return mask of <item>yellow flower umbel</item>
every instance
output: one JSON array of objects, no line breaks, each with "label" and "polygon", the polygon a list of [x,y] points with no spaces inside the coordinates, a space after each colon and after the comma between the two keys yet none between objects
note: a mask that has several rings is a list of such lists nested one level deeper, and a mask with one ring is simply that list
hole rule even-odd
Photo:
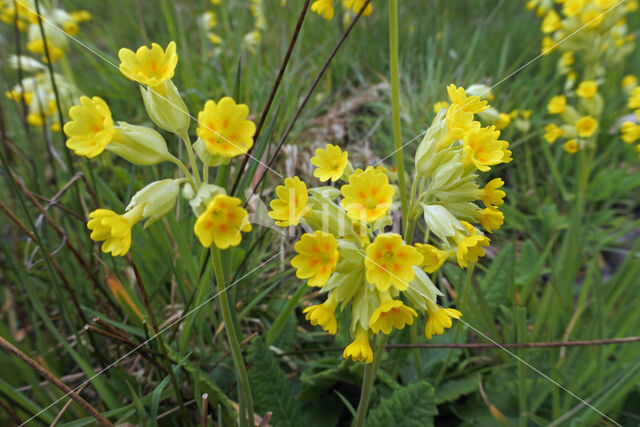
[{"label": "yellow flower umbel", "polygon": [[176,43],[172,40],[164,51],[160,45],[153,43],[151,50],[146,46],[139,47],[135,53],[131,50],[126,48],[119,49],[118,56],[121,62],[119,68],[122,74],[129,79],[148,86],[161,93],[165,93],[164,89],[161,87],[164,83],[172,78],[178,61],[178,56],[176,52]]},{"label": "yellow flower umbel", "polygon": [[357,327],[356,336],[353,342],[346,347],[343,353],[343,357],[346,359],[350,358],[354,361],[359,362],[371,363],[373,360],[373,352],[370,346],[369,339],[369,331],[363,328]]},{"label": "yellow flower umbel", "polygon": [[327,300],[322,304],[309,306],[303,310],[303,314],[306,314],[305,318],[313,325],[318,325],[325,331],[333,335],[335,335],[337,331],[337,321],[335,315],[335,310],[338,304],[338,302],[332,294],[330,294]]},{"label": "yellow flower umbel", "polygon": [[90,220],[87,224],[87,228],[92,231],[90,236],[93,241],[103,241],[102,247],[102,251],[106,253],[110,253],[114,256],[125,256],[131,247],[131,231],[133,226],[142,218],[143,214],[144,205],[138,205],[121,216],[112,210],[102,209],[98,209],[90,213]]},{"label": "yellow flower umbel", "polygon": [[597,130],[598,124],[597,120],[591,116],[583,116],[574,124],[579,137],[586,138],[592,136],[595,132]]},{"label": "yellow flower umbel", "polygon": [[420,266],[423,261],[423,257],[417,249],[404,243],[401,236],[397,234],[380,234],[375,239],[373,243],[366,248],[366,256],[365,260],[366,274],[366,278],[368,282],[375,285],[380,292],[385,292],[392,286],[401,291],[408,288],[408,283],[414,279],[415,273],[412,266]]},{"label": "yellow flower umbel", "polygon": [[402,301],[389,299],[389,300],[381,304],[373,313],[370,319],[369,325],[371,330],[376,333],[390,334],[393,328],[395,328],[399,330],[404,328],[405,325],[411,325],[414,321],[414,317],[418,317],[416,311],[405,305]]},{"label": "yellow flower umbel", "polygon": [[415,246],[423,257],[423,261],[421,265],[424,271],[430,274],[435,272],[440,268],[453,252],[454,251],[449,251],[441,250],[430,244],[426,244],[416,243]]},{"label": "yellow flower umbel", "polygon": [[544,129],[545,131],[544,138],[546,142],[550,144],[554,143],[557,139],[563,135],[564,131],[554,123],[549,123],[551,124],[546,125]]},{"label": "yellow flower umbel", "polygon": [[230,158],[246,153],[253,145],[253,139],[256,129],[255,123],[247,119],[249,112],[248,106],[244,104],[236,104],[235,100],[229,97],[224,97],[217,103],[211,100],[206,102],[203,110],[198,113],[199,124],[196,132],[199,138],[204,142],[209,153]]},{"label": "yellow flower umbel", "polygon": [[428,318],[425,329],[425,335],[427,339],[431,339],[433,335],[439,335],[444,333],[445,328],[450,328],[452,325],[452,319],[459,319],[462,317],[462,313],[456,309],[448,308],[442,308],[430,301],[427,301]]},{"label": "yellow flower umbel", "polygon": [[311,11],[316,13],[322,17],[327,20],[331,20],[334,15],[334,11],[333,0],[315,0],[311,5]]},{"label": "yellow flower umbel", "polygon": [[241,232],[247,232],[251,231],[252,227],[248,219],[248,213],[241,205],[241,199],[221,194],[214,197],[209,203],[204,213],[199,216],[194,225],[194,231],[203,247],[209,247],[213,244],[220,249],[226,249],[230,246],[236,246],[242,241]]},{"label": "yellow flower umbel", "polygon": [[304,234],[294,247],[297,254],[292,260],[291,264],[296,270],[296,276],[300,279],[308,279],[308,285],[319,287],[324,285],[334,271],[338,260],[337,239],[332,235],[318,230],[313,234]]},{"label": "yellow flower umbel", "polygon": [[586,99],[593,99],[598,92],[598,87],[595,81],[591,80],[581,82],[576,91],[576,94],[580,97]]},{"label": "yellow flower umbel", "polygon": [[76,105],[70,108],[69,113],[71,120],[64,125],[64,132],[68,137],[66,146],[78,155],[92,158],[102,153],[106,147],[112,140],[116,134],[110,110],[105,101],[98,97],[89,98],[83,95],[80,99],[80,105]]},{"label": "yellow flower umbel", "polygon": [[385,216],[389,210],[391,206],[395,189],[389,183],[387,175],[380,170],[369,167],[363,172],[357,172],[349,176],[349,184],[342,185],[341,190],[343,198],[340,205],[346,210],[349,217],[354,220],[370,223],[375,221]]},{"label": "yellow flower umbel", "polygon": [[561,114],[565,112],[566,108],[567,101],[565,95],[557,95],[552,98],[549,102],[547,107],[549,114]]},{"label": "yellow flower umbel", "polygon": [[334,182],[341,178],[348,163],[348,153],[343,151],[337,146],[331,144],[327,144],[324,150],[320,148],[316,149],[316,156],[311,158],[311,163],[318,168],[314,172],[314,176],[318,177],[323,182],[330,180]]},{"label": "yellow flower umbel", "polygon": [[307,206],[308,198],[307,185],[296,176],[292,178],[286,178],[283,185],[277,187],[276,192],[278,199],[271,200],[270,205],[272,210],[268,212],[269,216],[275,220],[277,225],[281,227],[285,227],[293,225],[298,225],[300,221],[309,210]]},{"label": "yellow flower umbel", "polygon": [[469,262],[476,263],[478,258],[485,255],[485,252],[483,248],[490,245],[490,241],[487,237],[477,233],[477,230],[470,224],[466,222],[462,222],[465,227],[468,235],[457,230],[454,239],[457,245],[457,259],[458,263],[461,267],[466,268]]}]

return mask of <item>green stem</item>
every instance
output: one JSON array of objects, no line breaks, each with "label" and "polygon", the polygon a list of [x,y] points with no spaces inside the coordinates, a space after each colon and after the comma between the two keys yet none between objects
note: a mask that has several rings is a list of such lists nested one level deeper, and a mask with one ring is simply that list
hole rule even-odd
[{"label": "green stem", "polygon": [[364,425],[368,408],[370,396],[377,370],[384,354],[388,336],[383,334],[379,334],[376,339],[376,349],[374,355],[373,362],[366,365],[361,390],[361,394],[354,426],[357,427],[363,427]]},{"label": "green stem", "polygon": [[200,188],[202,184],[199,174],[192,146],[189,138],[187,133],[185,131],[185,134],[181,136],[186,146],[189,159],[191,167],[193,172],[193,176],[195,179],[196,188],[194,189],[196,193]]},{"label": "green stem", "polygon": [[407,208],[407,201],[405,183],[405,175],[402,146],[400,113],[399,90],[398,31],[398,18],[397,14],[398,4],[398,0],[389,0],[389,14],[390,68],[392,103],[393,133],[395,149],[396,165],[398,176],[402,215],[403,219],[407,218],[408,213]]},{"label": "green stem", "polygon": [[[471,287],[471,281],[475,264],[474,262],[467,267],[467,273],[464,285],[463,294],[460,306],[460,311],[464,313],[469,294],[469,291]],[[453,352],[456,349],[451,348],[448,353],[444,363],[440,370],[438,375],[434,384],[434,389],[436,389],[442,380],[445,374],[447,368],[452,356]],[[459,335],[461,326],[461,322],[457,322],[455,328],[453,343],[456,343]]]},{"label": "green stem", "polygon": [[215,246],[211,246],[211,254],[214,266],[214,271],[217,284],[217,288],[224,324],[229,342],[238,381],[239,388],[240,420],[240,426],[244,426],[253,425],[254,413],[252,396],[246,368],[243,360],[237,332],[233,321],[231,308],[226,290],[223,269],[219,251]]},{"label": "green stem", "polygon": [[170,161],[176,165],[182,170],[185,175],[185,177],[194,188],[195,191],[195,188],[194,181],[192,176],[188,169],[179,159],[174,156],[171,156],[169,160]]},{"label": "green stem", "polygon": [[[423,375],[423,368],[421,359],[420,348],[416,347],[413,350],[413,354],[416,365],[417,374],[420,379]],[[414,322],[410,327],[410,334],[411,344],[418,344],[418,337],[417,322]]]},{"label": "green stem", "polygon": [[[519,425],[525,427],[527,426],[527,390],[526,381],[527,377],[526,372],[527,369],[523,361],[525,360],[526,354],[526,349],[522,348],[518,348],[518,357],[522,360],[518,365],[519,387]],[[524,343],[527,341],[526,336],[526,307],[517,307],[517,316],[516,318],[518,343]]]}]

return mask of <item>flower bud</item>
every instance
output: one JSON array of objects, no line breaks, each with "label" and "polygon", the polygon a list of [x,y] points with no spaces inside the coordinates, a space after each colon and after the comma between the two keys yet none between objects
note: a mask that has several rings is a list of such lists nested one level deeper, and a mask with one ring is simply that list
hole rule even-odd
[{"label": "flower bud", "polygon": [[225,164],[229,163],[231,157],[225,157],[217,154],[213,154],[207,150],[206,145],[199,137],[193,145],[194,150],[203,164],[209,167],[216,167]]},{"label": "flower bud", "polygon": [[420,268],[416,266],[412,266],[415,273],[415,278],[410,283],[408,289],[403,292],[413,307],[420,310],[425,311],[427,310],[426,299],[432,302],[436,302],[438,296],[443,296],[442,292],[436,287],[426,273]]},{"label": "flower bud", "polygon": [[319,189],[310,189],[309,192],[308,206],[311,210],[304,216],[304,222],[315,230],[319,230],[330,233],[338,237],[347,236],[358,239],[353,228],[353,223],[346,213],[332,201],[332,191],[326,190],[326,186]]},{"label": "flower bud", "polygon": [[144,104],[149,115],[153,122],[161,128],[182,137],[186,134],[190,121],[188,110],[175,85],[171,80],[167,80],[163,85],[165,94],[161,94],[149,87],[141,87],[141,91]]},{"label": "flower bud", "polygon": [[220,194],[227,195],[224,189],[216,185],[212,184],[203,184],[200,188],[195,196],[189,202],[190,205],[196,217],[199,217],[206,209],[210,201],[216,196]]},{"label": "flower bud", "polygon": [[437,235],[440,239],[444,240],[448,237],[455,235],[455,229],[464,230],[463,226],[455,216],[446,208],[437,204],[422,204],[425,222],[430,231]]},{"label": "flower bud", "polygon": [[441,109],[436,116],[418,147],[415,158],[415,162],[418,175],[423,176],[429,176],[440,159],[436,159],[437,147],[440,140],[446,137],[448,130],[445,119],[446,109]]},{"label": "flower bud", "polygon": [[134,125],[124,122],[118,122],[114,139],[107,145],[106,149],[132,163],[145,166],[157,164],[169,160],[173,157],[169,152],[164,138],[156,131],[148,127]]},{"label": "flower bud", "polygon": [[490,87],[484,84],[474,84],[465,89],[467,96],[478,96],[482,100],[489,100],[493,99],[493,94]]},{"label": "flower bud", "polygon": [[482,120],[488,124],[494,124],[500,119],[500,115],[499,111],[492,107],[489,107],[489,108],[479,113],[478,114],[478,115]]},{"label": "flower bud", "polygon": [[126,209],[128,211],[136,206],[143,205],[142,217],[148,218],[144,225],[145,229],[171,211],[175,206],[179,191],[181,180],[166,179],[164,180],[156,181],[148,185],[136,193],[132,198]]}]

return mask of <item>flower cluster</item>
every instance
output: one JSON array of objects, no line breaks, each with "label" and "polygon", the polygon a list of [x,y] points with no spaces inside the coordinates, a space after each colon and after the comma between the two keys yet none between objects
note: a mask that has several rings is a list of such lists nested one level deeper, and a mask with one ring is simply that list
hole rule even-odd
[{"label": "flower cluster", "polygon": [[[635,112],[635,116],[624,121],[621,126],[621,137],[624,142],[628,144],[632,144],[640,139],[640,126],[637,121],[640,121],[640,88],[637,79],[634,75],[628,75],[623,78],[622,83],[623,88],[628,95],[627,107]],[[640,143],[635,148],[636,153],[640,156]]]},{"label": "flower cluster", "polygon": [[[228,163],[233,157],[246,153],[253,143],[255,125],[247,119],[249,108],[243,104],[237,104],[232,98],[226,97],[217,102],[209,99],[198,116],[197,141],[192,146],[188,134],[190,115],[172,79],[178,60],[176,44],[171,41],[165,49],[154,43],[151,48],[142,45],[136,52],[126,49],[119,50],[120,70],[125,77],[139,83],[143,101],[150,118],[160,128],[182,139],[189,155],[191,170],[170,152],[162,135],[152,128],[130,124],[123,121],[114,122],[109,106],[99,97],[80,97],[80,104],[70,108],[69,115],[71,120],[64,125],[64,131],[68,138],[66,145],[78,155],[93,158],[107,150],[135,164],[147,166],[170,161],[180,168],[184,176],[180,178],[163,179],[149,184],[135,194],[122,215],[108,209],[99,209],[91,213],[87,226],[92,231],[91,239],[102,242],[102,250],[115,256],[124,255],[130,250],[132,228],[138,221],[145,220],[145,228],[164,216],[173,209],[180,194],[187,198],[197,219],[194,226],[194,233],[205,248],[213,245],[221,249],[240,244],[242,232],[252,231],[247,212],[240,204],[240,199],[228,196],[223,188],[207,183],[208,167]],[[203,166],[202,180],[194,155],[194,148]]]},{"label": "flower cluster", "polygon": [[[345,151],[331,144],[317,151],[311,162],[317,168],[313,174],[322,182],[341,182],[340,187],[326,186],[310,188],[299,177],[287,178],[276,190],[277,198],[271,202],[270,216],[282,227],[304,224],[307,231],[294,246],[296,255],[291,262],[299,279],[306,279],[309,286],[318,287],[327,297],[324,303],[305,308],[306,319],[333,335],[338,330],[337,311],[342,311],[350,304],[350,332],[355,340],[344,349],[344,357],[369,363],[374,359],[369,339],[372,334],[386,334],[412,324],[421,312],[427,316],[425,334],[427,338],[440,334],[462,315],[458,310],[438,306],[437,297],[442,294],[428,276],[450,259],[465,267],[476,262],[491,242],[474,223],[491,232],[502,225],[504,217],[498,208],[503,202],[502,179],[491,180],[483,189],[477,184],[478,172],[490,171],[491,167],[512,160],[507,141],[499,140],[500,132],[493,127],[483,127],[474,117],[488,108],[487,102],[476,96],[468,96],[464,89],[449,85],[450,104],[440,110],[417,150],[415,162],[416,173],[412,188],[405,238],[387,229],[392,223],[392,214],[399,204],[393,200],[397,192],[383,169],[371,166],[354,170]],[[429,233],[427,238],[413,245],[413,231],[416,223],[422,216]],[[481,209],[475,201],[482,201],[485,207]]]},{"label": "flower cluster", "polygon": [[[334,15],[334,0],[315,0],[311,6],[311,10],[327,20],[331,20]],[[351,11],[357,15],[366,3],[366,0],[342,0],[343,6],[347,12]],[[373,9],[370,2],[363,11],[362,15],[367,16],[371,14]]]},{"label": "flower cluster", "polygon": [[[91,19],[91,14],[85,10],[70,12],[58,7],[54,8],[43,5],[40,10],[42,22],[47,39],[47,46],[52,62],[64,57],[68,47],[67,37],[76,35],[79,31],[78,24]],[[0,0],[0,20],[10,25],[16,22],[19,29],[27,33],[27,50],[32,53],[42,55],[42,60],[46,62],[45,48],[34,0],[22,0],[18,2],[11,0]]]},{"label": "flower cluster", "polygon": [[[589,80],[580,83],[575,91],[570,91],[565,95],[557,95],[551,98],[547,106],[547,110],[550,115],[557,116],[563,121],[559,124],[552,122],[546,125],[544,129],[544,138],[547,143],[551,144],[560,139],[565,139],[564,148],[568,153],[574,153],[586,147],[595,148],[597,133],[599,125],[598,119],[601,115],[603,107],[603,100],[598,91],[597,81]],[[569,104],[568,99],[574,101],[575,105]]]},{"label": "flower cluster", "polygon": [[[24,103],[27,107],[26,122],[34,126],[46,126],[55,132],[60,132],[60,126],[56,96],[46,66],[37,60],[29,57],[12,55],[7,63],[13,68],[20,68],[31,75],[24,78],[10,90],[6,92],[6,96],[17,103]],[[78,98],[80,93],[76,86],[64,76],[56,73],[54,77],[56,82],[61,108],[66,111]]]}]

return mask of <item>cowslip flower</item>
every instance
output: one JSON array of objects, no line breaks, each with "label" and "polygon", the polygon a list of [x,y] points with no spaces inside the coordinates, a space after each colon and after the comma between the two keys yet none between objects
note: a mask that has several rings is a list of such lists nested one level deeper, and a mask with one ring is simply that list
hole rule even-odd
[{"label": "cowslip flower", "polygon": [[541,24],[541,28],[542,32],[546,34],[554,32],[562,27],[562,23],[560,18],[558,14],[552,9],[548,13],[543,20]]},{"label": "cowslip flower", "polygon": [[579,147],[578,143],[576,139],[569,139],[571,140],[567,140],[563,146],[564,150],[569,153],[572,154],[577,152],[579,148]]},{"label": "cowslip flower", "polygon": [[318,177],[323,182],[330,180],[334,182],[341,178],[348,163],[348,153],[343,151],[337,146],[328,143],[324,149],[316,148],[316,156],[312,157],[310,161],[317,168],[314,172],[314,176]]},{"label": "cowslip flower", "polygon": [[577,96],[586,99],[592,99],[596,95],[598,91],[598,87],[595,81],[591,80],[581,82],[576,91]]},{"label": "cowslip flower", "polygon": [[477,190],[476,194],[478,198],[482,201],[485,207],[498,206],[502,205],[504,202],[505,192],[499,189],[504,185],[504,181],[500,178],[494,178],[486,184],[484,188]]},{"label": "cowslip flower", "polygon": [[631,74],[624,76],[621,82],[622,87],[627,91],[631,91],[632,90],[638,85],[638,81],[636,76]]},{"label": "cowslip flower", "polygon": [[640,107],[640,87],[636,87],[636,88],[632,90],[631,94],[628,100],[628,108],[631,109],[639,109]]},{"label": "cowslip flower", "polygon": [[209,99],[205,104],[203,110],[198,113],[199,124],[196,132],[198,136],[205,144],[207,150],[212,154],[230,158],[246,153],[253,145],[253,139],[256,129],[255,123],[247,119],[250,110],[246,104],[237,104],[232,97],[224,97],[217,103]]},{"label": "cowslip flower", "polygon": [[478,258],[485,255],[485,252],[483,248],[490,245],[490,241],[488,237],[477,233],[477,230],[470,224],[464,221],[461,221],[469,234],[466,234],[456,230],[456,234],[454,236],[454,240],[457,245],[457,250],[456,255],[458,263],[461,267],[466,268],[469,262],[476,263]]},{"label": "cowslip flower", "polygon": [[496,130],[494,126],[490,126],[492,127],[475,129],[467,133],[463,140],[463,144],[466,156],[466,160],[467,164],[474,164],[478,170],[485,172],[489,170],[491,165],[496,165],[504,162],[510,154],[505,151],[505,141],[499,141],[500,132]]},{"label": "cowslip flower", "polygon": [[388,233],[390,234],[379,234],[375,239],[373,243],[366,248],[366,257],[365,261],[366,273],[366,278],[368,282],[375,285],[380,292],[386,292],[392,286],[401,291],[408,289],[408,283],[414,279],[415,273],[412,266],[418,266],[422,264],[423,258],[419,251],[415,248],[404,243],[400,235]]},{"label": "cowslip flower", "polygon": [[69,115],[71,120],[64,125],[63,129],[68,138],[65,145],[79,155],[92,158],[102,153],[106,147],[113,139],[116,133],[113,123],[111,112],[105,101],[98,97],[89,98],[83,95],[80,99],[80,105],[72,106],[69,111]]},{"label": "cowslip flower", "polygon": [[425,272],[431,274],[438,270],[451,255],[452,255],[453,251],[447,251],[439,249],[432,245],[426,244],[416,243],[415,246],[420,253],[423,257],[423,261],[421,267]]},{"label": "cowslip flower", "polygon": [[323,286],[328,280],[335,269],[338,259],[337,241],[333,235],[318,230],[313,234],[304,234],[301,238],[294,246],[297,255],[292,259],[291,264],[296,270],[296,276],[300,279],[308,279],[308,285],[318,287]]},{"label": "cowslip flower", "polygon": [[380,170],[369,167],[363,172],[357,172],[349,176],[349,184],[342,185],[341,190],[342,197],[341,206],[346,210],[349,217],[354,220],[370,223],[375,221],[385,216],[391,207],[393,197],[395,190],[389,183],[387,175]]},{"label": "cowslip flower", "polygon": [[433,108],[433,112],[437,114],[440,110],[444,108],[448,108],[450,104],[449,103],[448,101],[438,101],[434,103]]},{"label": "cowslip flower", "polygon": [[565,0],[563,7],[563,14],[568,17],[572,17],[582,12],[585,6],[586,0]]},{"label": "cowslip flower", "polygon": [[506,128],[510,125],[511,121],[511,115],[506,113],[500,113],[498,117],[498,119],[494,124],[496,130],[502,130]]},{"label": "cowslip flower", "polygon": [[557,95],[552,98],[548,103],[547,107],[549,114],[561,114],[565,112],[566,108],[567,101],[565,95]]},{"label": "cowslip flower", "polygon": [[625,143],[630,144],[634,142],[640,138],[640,126],[636,123],[628,121],[623,123],[621,127],[622,139]]},{"label": "cowslip flower", "polygon": [[383,332],[381,333],[389,335],[393,328],[399,329],[403,329],[405,325],[412,325],[415,317],[417,317],[417,312],[413,309],[405,305],[402,301],[390,299],[379,306],[373,313],[370,319],[369,326],[373,333]]},{"label": "cowslip flower", "polygon": [[590,116],[583,116],[575,123],[575,127],[577,132],[579,136],[584,138],[592,136],[595,132],[598,126],[598,121],[594,117]]},{"label": "cowslip flower", "polygon": [[333,0],[315,0],[311,5],[311,11],[316,13],[322,17],[327,20],[331,20],[334,15],[334,11]]},{"label": "cowslip flower", "polygon": [[[343,0],[343,5],[344,3],[345,8],[350,9],[356,14],[360,12],[365,4],[366,0]],[[369,16],[372,12],[372,6],[370,2],[365,9],[362,14],[362,16]]]},{"label": "cowslip flower", "polygon": [[335,335],[337,331],[337,322],[335,314],[335,310],[338,304],[338,302],[331,293],[328,298],[324,303],[310,306],[304,309],[302,313],[306,315],[305,317],[313,326],[318,325],[325,331],[333,335]]},{"label": "cowslip flower", "polygon": [[448,308],[442,308],[430,301],[427,301],[428,318],[425,329],[425,335],[427,339],[431,339],[433,335],[438,335],[444,333],[445,328],[450,328],[452,325],[452,319],[459,319],[462,317],[462,313],[456,309]]},{"label": "cowslip flower", "polygon": [[167,46],[166,50],[156,43],[152,43],[151,50],[146,46],[141,46],[135,53],[131,50],[126,48],[119,49],[118,56],[121,62],[119,68],[122,74],[129,79],[148,86],[161,93],[165,93],[161,86],[173,77],[178,60],[178,56],[176,50],[176,43],[172,40]]},{"label": "cowslip flower", "polygon": [[495,207],[489,207],[477,211],[477,215],[478,219],[483,227],[490,233],[500,228],[504,222],[504,214]]},{"label": "cowslip flower", "polygon": [[369,331],[361,327],[357,327],[356,336],[353,342],[346,347],[343,353],[343,357],[346,359],[351,358],[353,361],[369,363],[373,362],[373,352],[370,346],[369,339]]},{"label": "cowslip flower", "polygon": [[199,216],[194,225],[194,232],[203,247],[209,247],[213,244],[220,249],[226,249],[230,246],[237,246],[241,241],[241,232],[247,232],[251,231],[252,227],[248,219],[248,213],[241,205],[242,201],[238,198],[228,196],[221,194],[217,194],[209,203],[205,211]]},{"label": "cowslip flower", "polygon": [[114,256],[123,256],[129,251],[131,244],[131,232],[132,228],[143,216],[144,205],[138,205],[121,216],[112,210],[104,209],[97,209],[89,214],[90,220],[87,224],[87,228],[92,231],[90,237],[94,241],[103,241],[102,247],[102,251],[106,253],[110,253]]},{"label": "cowslip flower", "polygon": [[294,178],[285,178],[284,185],[277,186],[276,193],[279,199],[275,199],[270,202],[271,211],[267,213],[275,221],[278,226],[285,227],[293,225],[298,225],[300,221],[309,210],[307,205],[308,199],[308,193],[306,184],[296,176]]},{"label": "cowslip flower", "polygon": [[545,132],[543,137],[547,143],[551,144],[555,142],[555,141],[564,134],[563,130],[554,123],[550,123],[545,126],[544,129]]},{"label": "cowslip flower", "polygon": [[451,103],[454,104],[451,108],[456,110],[460,110],[463,112],[469,112],[476,114],[484,111],[489,108],[486,100],[482,100],[479,96],[469,96],[468,97],[463,87],[458,88],[453,83],[446,87]]}]

